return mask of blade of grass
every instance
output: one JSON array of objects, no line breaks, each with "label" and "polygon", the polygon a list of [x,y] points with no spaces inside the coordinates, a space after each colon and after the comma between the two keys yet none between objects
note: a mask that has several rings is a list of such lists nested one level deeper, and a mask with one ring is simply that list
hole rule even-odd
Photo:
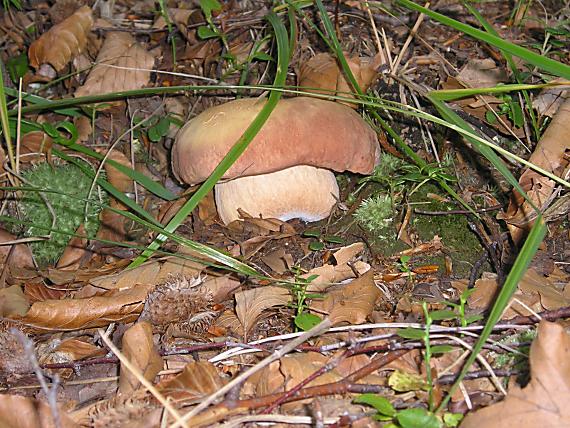
[{"label": "blade of grass", "polygon": [[[176,229],[196,207],[201,199],[208,193],[245,150],[266,122],[281,96],[281,92],[271,91],[267,101],[258,115],[208,178],[164,228],[164,232],[157,236],[145,251],[128,266],[135,267],[144,262],[167,239],[168,233],[172,234]],[[283,87],[286,81],[289,56],[288,48],[289,44],[287,30],[276,14],[270,13],[267,18],[273,27],[277,42],[278,60],[274,86]]]},{"label": "blade of grass", "polygon": [[[318,9],[327,35],[329,39],[325,41],[331,48],[337,57],[340,63],[345,76],[356,92],[358,99],[365,100],[365,94],[359,86],[345,57],[340,44],[336,36],[333,23],[329,18],[326,10],[321,0],[316,0],[316,4]],[[374,118],[396,143],[398,147],[401,151],[421,168],[427,165],[425,161],[412,150],[378,113],[375,109],[370,111]],[[477,217],[478,215],[444,180],[436,179],[438,185],[442,188],[464,207]]]},{"label": "blade of grass", "polygon": [[446,396],[440,404],[436,412],[440,412],[445,409],[454,392],[471,367],[492,332],[495,325],[500,319],[520,281],[543,240],[546,235],[547,228],[541,215],[538,216],[512,268],[507,277],[488,317],[483,330],[480,335],[469,356],[465,362],[459,375]]},{"label": "blade of grass", "polygon": [[[3,73],[0,73],[0,122],[2,126],[2,129],[8,152],[8,156],[11,169],[16,172],[16,163],[14,149],[12,142],[9,122],[8,117],[9,117],[7,107],[6,95],[5,90],[3,78]],[[4,64],[2,64],[2,69],[4,69]]]},{"label": "blade of grass", "polygon": [[[139,172],[123,165],[111,159],[107,159],[106,162],[107,163],[115,168],[119,171],[135,181],[157,196],[168,201],[174,200],[178,197],[159,183]],[[62,145],[69,149],[89,156],[102,161],[105,156],[77,143],[69,142]]]},{"label": "blade of grass", "polygon": [[486,42],[494,46],[503,51],[523,59],[529,63],[555,75],[566,79],[570,79],[570,66],[540,55],[528,49],[506,41],[498,37],[475,28],[446,16],[423,7],[409,0],[397,0],[398,3],[407,8],[424,14],[435,20],[473,37]]},{"label": "blade of grass", "polygon": [[[462,3],[479,22],[488,33],[497,37],[501,37],[499,35],[492,25],[480,14],[478,10],[467,1],[463,0]],[[538,140],[540,133],[538,123],[533,109],[531,100],[528,91],[522,89],[522,93],[525,100],[525,106],[532,123],[534,135]],[[519,71],[515,62],[509,53],[501,50],[502,53],[510,68],[517,83],[522,84],[523,80],[520,71]]]},{"label": "blade of grass", "polygon": [[515,91],[519,91],[539,89],[550,87],[570,85],[570,81],[566,82],[561,82],[541,84],[537,85],[525,84],[510,84],[500,85],[495,87],[479,88],[451,89],[434,90],[429,92],[432,97],[442,101],[450,101],[481,94],[496,94],[507,93]]}]

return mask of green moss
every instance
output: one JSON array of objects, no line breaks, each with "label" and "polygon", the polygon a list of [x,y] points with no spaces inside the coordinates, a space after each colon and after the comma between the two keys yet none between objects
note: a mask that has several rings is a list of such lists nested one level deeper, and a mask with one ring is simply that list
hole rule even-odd
[{"label": "green moss", "polygon": [[[415,213],[410,224],[422,241],[429,241],[436,235],[440,236],[445,247],[449,251],[454,264],[454,273],[464,276],[468,274],[473,264],[481,255],[484,250],[476,235],[470,229],[465,215],[457,214],[435,215],[423,215]],[[416,207],[424,211],[449,211],[458,209],[456,205],[428,197],[429,193],[442,196],[441,192],[437,186],[429,183],[424,185],[410,197],[412,203],[417,203]],[[485,267],[490,270],[490,265]]]},{"label": "green moss", "polygon": [[[78,227],[83,223],[87,236],[94,237],[99,226],[99,214],[101,210],[101,203],[105,201],[99,199],[103,192],[97,186],[93,191],[87,204],[87,198],[93,180],[83,173],[79,167],[69,164],[54,166],[44,163],[21,173],[28,184],[50,192],[42,193],[55,213],[55,225],[49,240],[35,242],[30,245],[36,261],[40,267],[57,262],[71,238],[67,233],[75,233]],[[52,226],[53,217],[45,201],[40,196],[39,192],[31,191],[26,191],[19,202],[19,206],[26,222],[33,223],[24,232],[26,236],[44,236],[48,234]]]}]

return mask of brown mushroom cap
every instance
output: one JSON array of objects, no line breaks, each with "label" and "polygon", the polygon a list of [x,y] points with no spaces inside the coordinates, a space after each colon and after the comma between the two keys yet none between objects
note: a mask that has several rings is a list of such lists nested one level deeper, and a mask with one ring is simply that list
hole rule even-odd
[{"label": "brown mushroom cap", "polygon": [[[268,173],[299,165],[308,165],[340,172],[347,171],[370,175],[379,157],[379,148],[375,132],[355,111],[341,104],[309,97],[281,99],[266,123],[242,155],[222,177],[227,179]],[[240,99],[208,109],[187,123],[179,132],[172,150],[172,169],[178,179],[189,184],[196,184],[205,181],[264,106],[265,100],[251,99]]]}]

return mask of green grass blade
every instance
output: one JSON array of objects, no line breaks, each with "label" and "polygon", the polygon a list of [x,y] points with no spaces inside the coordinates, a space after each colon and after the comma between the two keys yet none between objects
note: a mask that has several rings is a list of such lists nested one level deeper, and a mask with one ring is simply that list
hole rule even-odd
[{"label": "green grass blade", "polygon": [[[515,178],[499,156],[489,147],[483,144],[478,140],[466,135],[464,135],[477,149],[482,155],[486,157],[489,161],[518,192],[525,198],[534,209],[539,211],[522,188],[516,178]],[[469,132],[474,132],[473,128],[443,102],[433,98],[428,93],[427,97],[434,105],[444,119],[452,123]]]},{"label": "green grass blade", "polygon": [[[16,162],[13,144],[12,143],[9,120],[8,121],[9,113],[8,115],[6,96],[3,78],[3,73],[0,72],[0,121],[2,128],[2,130],[6,144],[10,166],[12,170],[16,171]],[[2,69],[4,69],[4,64],[2,64]]]},{"label": "green grass blade", "polygon": [[[178,197],[159,183],[139,172],[123,165],[111,159],[107,159],[105,162],[117,169],[119,171],[135,181],[157,196],[170,202]],[[67,148],[94,158],[100,161],[104,159],[105,156],[88,148],[76,143],[63,144]]]},{"label": "green grass blade", "polygon": [[[167,238],[168,234],[172,234],[176,229],[197,206],[199,202],[214,186],[245,150],[266,122],[281,96],[281,91],[271,91],[267,101],[258,115],[208,178],[164,228],[165,233],[161,233],[138,258],[131,263],[130,267],[138,266],[154,253]],[[289,56],[288,48],[289,44],[287,32],[283,24],[274,13],[269,13],[268,19],[274,30],[277,42],[278,58],[276,76],[274,82],[274,87],[283,87],[286,81]]]},{"label": "green grass blade", "polygon": [[397,0],[397,2],[407,8],[424,14],[435,20],[473,37],[488,43],[503,51],[523,59],[529,63],[557,76],[570,80],[570,66],[543,56],[523,47],[517,45],[506,41],[496,36],[480,30],[436,12],[432,11],[409,0]]},{"label": "green grass blade", "polygon": [[437,412],[442,411],[447,405],[452,395],[475,361],[480,351],[491,334],[494,327],[501,317],[520,281],[543,240],[546,235],[547,229],[545,224],[541,215],[539,215],[534,224],[501,290],[486,321],[484,328],[481,333],[478,340],[474,346],[458,377],[445,398],[439,406]]},{"label": "green grass blade", "polygon": [[515,91],[540,89],[550,87],[561,86],[562,83],[549,84],[541,84],[537,85],[527,84],[507,84],[494,87],[480,88],[451,89],[437,90],[430,91],[430,96],[441,101],[450,101],[482,94],[498,94],[507,93]]}]

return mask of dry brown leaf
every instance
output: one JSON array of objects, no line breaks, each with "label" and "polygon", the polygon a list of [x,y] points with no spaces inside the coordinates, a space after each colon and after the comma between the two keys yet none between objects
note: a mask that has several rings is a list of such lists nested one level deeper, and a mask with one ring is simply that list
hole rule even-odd
[{"label": "dry brown leaf", "polygon": [[126,323],[135,321],[144,306],[144,302],[151,286],[145,285],[138,285],[126,290],[109,292],[104,296],[100,296],[83,299],[76,299],[48,300],[34,303],[25,316],[21,317],[11,317],[22,322],[27,326],[39,331],[50,330],[73,330],[85,328],[102,327],[106,326],[112,322],[121,322]]},{"label": "dry brown leaf", "polygon": [[81,224],[75,233],[79,236],[73,236],[67,245],[57,263],[56,268],[60,270],[76,271],[81,265],[81,264],[87,262],[92,254],[87,248],[88,240],[87,238],[81,238],[81,236],[85,236],[86,234],[83,224]]},{"label": "dry brown leaf", "polygon": [[510,388],[506,397],[503,401],[477,411],[467,416],[461,425],[462,428],[474,428],[478,427],[493,428],[514,427],[521,428],[550,427],[568,427],[570,420],[570,356],[570,337],[559,324],[541,321],[539,325],[537,338],[533,341],[530,352],[530,358],[531,380],[527,386],[522,389],[516,385]]},{"label": "dry brown leaf", "polygon": [[[104,167],[106,175],[106,179],[118,190],[123,193],[132,192],[133,190],[133,180],[112,166],[107,162],[105,162]],[[128,168],[132,168],[131,162],[124,153],[113,149],[107,158],[116,162]]]},{"label": "dry brown leaf", "polygon": [[51,151],[53,140],[46,134],[42,131],[32,131],[22,136],[20,143],[20,161],[24,164],[41,160],[46,159],[48,162],[51,161]]},{"label": "dry brown leaf", "polygon": [[[124,333],[122,340],[122,352],[126,358],[143,376],[148,381],[153,382],[155,377],[162,368],[163,364],[162,359],[155,347],[153,341],[152,326],[146,321],[136,323]],[[134,374],[122,363],[121,364],[119,383],[119,392],[123,394],[129,394],[141,386],[140,382]]]},{"label": "dry brown leaf", "polygon": [[75,428],[79,426],[71,420],[59,406],[59,412],[60,422],[59,426],[55,424],[50,407],[46,402],[27,397],[16,395],[2,394],[0,397],[0,426],[3,428]]},{"label": "dry brown leaf", "polygon": [[540,300],[543,308],[547,310],[553,310],[570,305],[570,296],[566,295],[570,289],[570,283],[566,282],[563,287],[557,288],[556,281],[549,277],[546,277],[540,274],[533,268],[529,268],[525,273],[518,285],[518,287],[522,292],[533,294],[538,293],[540,296]]},{"label": "dry brown leaf", "polygon": [[242,392],[247,395],[253,396],[255,395],[262,396],[279,392],[283,392],[285,378],[280,369],[281,361],[273,361],[270,365],[255,373],[250,377],[246,381]]},{"label": "dry brown leaf", "polygon": [[188,363],[184,368],[183,371],[173,378],[158,385],[157,388],[163,395],[177,401],[182,400],[192,400],[209,395],[220,389],[226,383],[219,374],[215,366],[207,361],[197,361]]},{"label": "dry brown leaf", "polygon": [[[327,95],[336,95],[349,98],[354,98],[353,90],[346,80],[336,60],[329,53],[319,53],[302,65],[299,73],[298,86],[306,88],[307,91]],[[361,89],[365,92],[377,76],[379,68],[381,64],[379,54],[372,58],[360,57],[347,58],[348,64],[355,78]],[[351,107],[355,108],[359,105],[351,103],[343,103]]]},{"label": "dry brown leaf", "polygon": [[[533,164],[560,177],[564,176],[569,164],[568,156],[569,152],[568,135],[570,131],[570,95],[561,106],[542,136],[529,160]],[[552,201],[552,195],[557,184],[552,180],[531,169],[526,169],[519,179],[519,183],[535,205],[542,210],[546,209]],[[524,228],[536,217],[536,213],[529,203],[518,193],[513,191],[507,212],[503,218],[507,221],[513,238],[517,241],[521,239],[524,234]]]},{"label": "dry brown leaf", "polygon": [[468,87],[475,88],[495,87],[497,84],[506,82],[508,77],[505,72],[503,67],[498,67],[493,59],[489,58],[482,59],[472,58],[467,63],[461,70],[456,77],[456,78]]},{"label": "dry brown leaf", "polygon": [[[558,85],[556,86],[544,88],[533,100],[531,105],[535,108],[540,116],[553,117],[566,97],[570,96],[569,91],[569,85]],[[565,79],[560,78],[549,81],[550,83],[561,82],[565,81]]]},{"label": "dry brown leaf", "polygon": [[84,85],[76,90],[75,97],[97,95],[115,92],[140,89],[148,84],[150,77],[150,73],[154,66],[155,58],[141,46],[137,42],[130,34],[123,32],[109,32],[97,58],[97,64],[90,73]]},{"label": "dry brown leaf", "polygon": [[94,278],[90,282],[93,286],[108,290],[117,289],[129,288],[138,284],[149,285],[156,285],[166,280],[169,276],[176,275],[195,276],[200,274],[204,266],[197,262],[173,256],[161,259],[157,259],[147,262],[140,266],[133,269],[124,269],[119,272]]},{"label": "dry brown leaf", "polygon": [[[287,391],[311,375],[318,370],[329,361],[329,358],[317,352],[304,352],[306,353],[290,354],[281,359],[281,371],[285,377],[286,381],[285,387]],[[342,378],[334,369],[325,373],[314,380],[307,384],[307,386],[316,386],[324,384],[331,383],[338,381]]]},{"label": "dry brown leaf", "polygon": [[87,38],[93,24],[92,10],[87,6],[83,6],[67,19],[56,25],[31,44],[28,53],[31,66],[40,70],[40,74],[45,75],[41,67],[45,64],[49,64],[55,71],[59,72],[77,55],[85,48],[87,42]]},{"label": "dry brown leaf", "polygon": [[33,268],[34,264],[31,251],[26,244],[8,245],[3,243],[13,242],[17,240],[15,236],[4,229],[0,228],[0,244],[5,244],[0,246],[0,265],[4,266],[6,264],[11,267],[22,268]]},{"label": "dry brown leaf", "polygon": [[22,316],[26,314],[30,307],[30,304],[27,298],[24,294],[20,286],[16,284],[10,287],[0,289],[0,317],[7,317]]},{"label": "dry brown leaf", "polygon": [[239,292],[235,294],[236,306],[236,313],[246,333],[251,329],[261,314],[264,310],[276,306],[285,305],[291,300],[291,296],[288,290],[282,287],[272,286],[266,286]]},{"label": "dry brown leaf", "polygon": [[243,327],[241,323],[233,311],[228,309],[221,314],[217,319],[214,325],[217,328],[228,332],[228,335],[239,336],[243,336],[245,333]]},{"label": "dry brown leaf", "polygon": [[375,284],[372,270],[369,270],[366,274],[339,288],[328,292],[324,300],[320,301],[316,301],[310,306],[320,313],[327,313],[333,325],[337,325],[341,323],[356,324],[364,323],[373,310],[376,300],[380,297],[381,293]]}]

